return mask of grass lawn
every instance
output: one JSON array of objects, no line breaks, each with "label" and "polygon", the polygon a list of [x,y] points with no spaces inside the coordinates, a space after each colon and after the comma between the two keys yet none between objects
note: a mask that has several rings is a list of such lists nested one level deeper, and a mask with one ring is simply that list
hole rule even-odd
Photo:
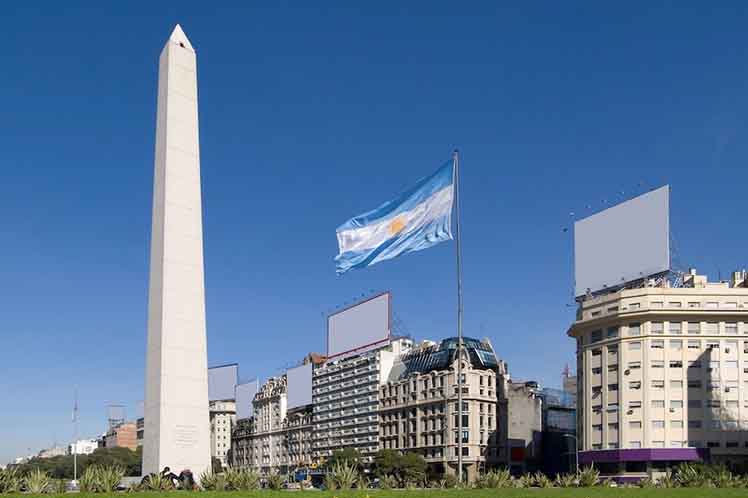
[{"label": "grass lawn", "polygon": [[[679,489],[634,489],[612,488],[573,488],[543,489],[531,488],[529,489],[504,489],[488,490],[484,489],[458,490],[399,490],[383,491],[379,490],[319,492],[315,491],[295,492],[285,491],[281,492],[265,491],[233,492],[200,492],[195,494],[195,498],[301,498],[297,495],[303,495],[308,498],[409,498],[413,497],[436,498],[519,498],[614,498],[618,497],[631,498],[697,498],[706,497],[729,498],[737,497],[748,498],[748,489],[683,488]],[[191,493],[183,492],[162,492],[122,493],[123,498],[186,498]],[[72,495],[56,495],[60,497],[93,498],[102,498],[105,494],[80,494]],[[43,495],[47,497],[55,495]]]}]

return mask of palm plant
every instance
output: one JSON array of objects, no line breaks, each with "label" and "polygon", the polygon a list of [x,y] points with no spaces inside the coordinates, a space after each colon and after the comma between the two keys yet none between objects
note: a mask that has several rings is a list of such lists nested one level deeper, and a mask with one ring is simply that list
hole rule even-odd
[{"label": "palm plant", "polygon": [[141,488],[146,491],[165,491],[173,489],[173,482],[167,477],[161,474],[155,473],[146,476],[143,480]]},{"label": "palm plant", "polygon": [[532,475],[533,479],[533,485],[540,488],[548,488],[552,487],[552,481],[542,472],[539,471]]},{"label": "palm plant", "polygon": [[566,488],[575,487],[577,483],[577,474],[567,473],[565,474],[558,474],[555,479],[554,484],[558,487],[562,488]]},{"label": "palm plant", "polygon": [[221,491],[225,489],[225,480],[211,470],[209,471],[207,470],[200,474],[200,485],[204,490],[209,491]]},{"label": "palm plant", "polygon": [[368,489],[369,486],[371,482],[368,476],[367,476],[363,473],[359,473],[358,477],[356,478],[355,487],[358,489]]},{"label": "palm plant", "polygon": [[577,476],[578,482],[579,487],[590,487],[594,486],[598,483],[600,475],[599,471],[594,468],[594,466],[590,466],[584,468],[578,472]]},{"label": "palm plant", "polygon": [[381,477],[379,481],[379,488],[383,490],[389,490],[397,487],[397,479],[393,476],[388,474]]},{"label": "palm plant", "polygon": [[258,489],[260,480],[259,475],[255,472],[244,469],[227,469],[224,474],[224,479],[226,484],[225,489],[230,490],[240,491]]},{"label": "palm plant", "polygon": [[284,482],[284,477],[277,473],[271,473],[267,479],[268,488],[272,490],[280,490]]},{"label": "palm plant", "polygon": [[51,480],[47,472],[41,470],[38,468],[29,472],[24,479],[26,491],[32,494],[42,494],[52,490],[50,488]]},{"label": "palm plant", "polygon": [[495,489],[511,487],[512,485],[512,479],[508,469],[502,469],[500,470],[492,470],[482,475],[476,482],[476,487],[488,489]]},{"label": "palm plant", "polygon": [[123,468],[116,465],[110,466],[100,466],[98,472],[99,483],[102,492],[111,492],[116,490],[121,481],[124,476],[125,472]]},{"label": "palm plant", "polygon": [[324,481],[324,486],[326,490],[334,490],[338,487],[337,486],[335,479],[332,474],[333,473],[327,472],[329,473],[325,474]]},{"label": "palm plant", "polygon": [[672,488],[677,487],[678,484],[671,472],[667,472],[665,475],[660,478],[657,482],[658,487],[663,488]]},{"label": "palm plant", "polygon": [[332,470],[332,477],[334,480],[337,487],[342,490],[350,490],[355,483],[358,475],[356,467],[344,462],[342,463],[337,463]]},{"label": "palm plant", "polygon": [[711,482],[705,471],[700,467],[687,463],[682,463],[676,468],[675,475],[675,480],[679,486],[686,487],[706,487],[711,485]]},{"label": "palm plant", "polygon": [[0,470],[0,493],[15,493],[20,491],[23,481],[20,472],[15,468],[8,468],[10,469]]},{"label": "palm plant", "polygon": [[94,465],[90,465],[85,470],[79,479],[79,487],[81,492],[88,493],[94,493],[99,492],[100,484],[98,466]]},{"label": "palm plant", "polygon": [[531,474],[523,474],[514,482],[515,486],[519,488],[528,488],[533,487],[534,483],[534,476]]}]

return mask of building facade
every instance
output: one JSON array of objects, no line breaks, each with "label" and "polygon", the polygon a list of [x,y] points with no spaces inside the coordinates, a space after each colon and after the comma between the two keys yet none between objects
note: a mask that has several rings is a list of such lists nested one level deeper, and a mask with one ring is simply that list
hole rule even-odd
[{"label": "building facade", "polygon": [[[458,378],[457,338],[449,338],[438,344],[427,341],[403,354],[395,363],[388,382],[380,387],[379,400],[379,448],[418,453],[424,457],[433,475],[456,474],[458,467],[458,446],[461,437],[464,476],[471,481],[488,467],[494,467],[499,464],[497,424],[498,426],[497,377],[503,370],[489,342],[464,338],[466,355],[463,360],[462,407],[458,406]],[[458,417],[462,417],[462,433],[460,434]]]},{"label": "building facade", "polygon": [[578,444],[580,465],[593,464],[605,474],[634,477],[660,472],[676,462],[706,460],[734,465],[744,464],[748,451],[748,291],[745,272],[735,272],[730,282],[712,283],[692,270],[679,286],[642,287],[589,297],[580,301],[576,319],[567,333],[577,341],[578,414]]},{"label": "building facade", "polygon": [[287,409],[287,376],[272,377],[263,384],[253,400],[254,416],[236,421],[231,435],[232,443],[229,462],[232,467],[254,469],[264,474],[292,472],[298,468],[307,468],[313,463],[312,452],[312,405],[307,405],[291,409]]},{"label": "building facade", "polygon": [[313,413],[313,437],[312,450],[315,461],[321,462],[330,457],[334,451],[352,447],[361,455],[363,463],[371,463],[375,454],[379,448],[379,405],[380,387],[388,381],[395,360],[412,347],[412,340],[400,338],[391,340],[385,345],[376,349],[358,354],[328,361],[314,369],[312,385]]},{"label": "building facade", "polygon": [[498,409],[500,418],[499,422],[498,453],[500,462],[515,476],[530,472],[534,472],[540,468],[542,456],[542,400],[538,393],[539,388],[537,382],[514,381],[507,374],[499,378]]},{"label": "building facade", "polygon": [[133,451],[137,449],[137,431],[135,422],[127,422],[111,428],[109,430],[104,437],[104,448],[124,447],[133,450]]},{"label": "building facade", "polygon": [[209,408],[211,456],[218,459],[225,468],[228,464],[227,456],[231,448],[232,432],[236,419],[236,404],[234,400],[221,400],[217,401],[210,401]]}]

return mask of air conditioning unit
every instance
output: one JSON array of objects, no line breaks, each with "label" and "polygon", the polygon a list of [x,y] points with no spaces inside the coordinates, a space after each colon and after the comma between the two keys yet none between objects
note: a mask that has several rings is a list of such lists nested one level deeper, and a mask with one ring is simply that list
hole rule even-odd
[{"label": "air conditioning unit", "polygon": [[630,373],[630,369],[626,369],[624,372],[625,375],[629,375]]},{"label": "air conditioning unit", "polygon": [[629,409],[627,412],[628,415],[632,415],[634,413],[632,409]]}]

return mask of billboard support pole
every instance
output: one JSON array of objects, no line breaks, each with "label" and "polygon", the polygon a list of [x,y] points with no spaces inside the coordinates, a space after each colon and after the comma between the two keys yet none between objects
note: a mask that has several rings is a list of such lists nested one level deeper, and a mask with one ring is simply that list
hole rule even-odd
[{"label": "billboard support pole", "polygon": [[458,425],[458,482],[463,483],[463,419],[462,415],[463,383],[462,361],[463,355],[463,336],[462,332],[463,312],[462,279],[460,212],[459,179],[459,153],[456,148],[453,153],[453,163],[455,211],[455,215],[456,221],[455,226],[457,277],[457,324],[458,342],[457,349],[458,369],[457,374],[458,396],[458,407],[457,411]]}]

